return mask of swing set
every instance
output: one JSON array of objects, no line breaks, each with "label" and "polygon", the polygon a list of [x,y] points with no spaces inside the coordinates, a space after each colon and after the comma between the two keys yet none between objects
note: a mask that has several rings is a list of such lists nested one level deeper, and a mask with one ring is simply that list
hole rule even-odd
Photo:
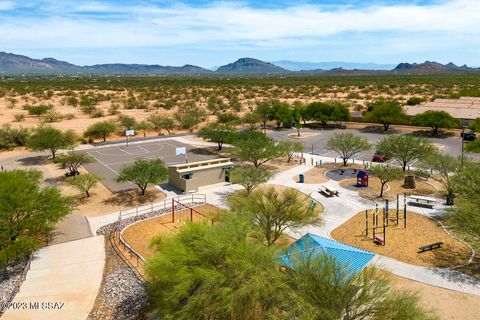
[{"label": "swing set", "polygon": [[[400,196],[397,194],[396,210],[394,215],[392,216],[389,215],[389,200],[385,199],[385,206],[380,210],[377,203],[376,207],[369,212],[369,209],[365,210],[365,237],[369,237],[369,215],[373,216],[372,217],[372,225],[371,229],[372,233],[372,238],[375,243],[380,245],[385,246],[386,242],[386,227],[388,227],[390,222],[394,223],[397,227],[399,224],[399,220],[403,219],[403,228],[406,229],[407,225],[407,205],[406,194],[404,194],[403,199],[403,218],[400,218],[401,211],[400,206]],[[381,226],[379,222],[380,211],[381,213],[381,220]],[[379,233],[378,229],[382,230]]]}]

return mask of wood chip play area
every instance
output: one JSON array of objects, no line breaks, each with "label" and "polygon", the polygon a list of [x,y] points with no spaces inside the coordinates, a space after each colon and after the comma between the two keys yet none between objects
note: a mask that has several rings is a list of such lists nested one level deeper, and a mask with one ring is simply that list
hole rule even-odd
[{"label": "wood chip play area", "polygon": [[137,252],[144,258],[149,258],[154,254],[154,250],[150,245],[152,239],[161,236],[175,235],[185,223],[190,222],[192,217],[194,222],[199,222],[209,218],[218,213],[220,209],[211,205],[206,204],[194,208],[193,214],[189,209],[176,212],[173,220],[172,214],[164,215],[136,223],[129,226],[123,231],[122,236],[125,241]]},{"label": "wood chip play area", "polygon": [[[407,211],[406,215],[407,217],[406,228],[404,228],[403,211],[399,215],[398,226],[392,221],[389,222],[389,226],[385,228],[385,235],[383,234],[382,213],[380,212],[378,216],[379,221],[375,231],[376,236],[385,241],[383,245],[374,239],[373,230],[374,210],[368,210],[368,236],[365,232],[366,224],[366,212],[362,211],[336,229],[332,231],[331,236],[336,240],[343,243],[369,251],[393,258],[411,264],[428,267],[450,268],[467,263],[471,255],[471,251],[469,247],[462,242],[450,236],[437,221],[428,217]],[[444,243],[438,248],[419,253],[419,248],[437,242]],[[390,209],[392,215],[395,216],[395,209]]]}]

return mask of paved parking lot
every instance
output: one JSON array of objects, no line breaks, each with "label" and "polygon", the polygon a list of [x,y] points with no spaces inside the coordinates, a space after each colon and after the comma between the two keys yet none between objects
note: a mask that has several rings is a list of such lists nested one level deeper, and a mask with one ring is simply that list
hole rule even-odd
[{"label": "paved parking lot", "polygon": [[123,166],[133,163],[136,159],[162,159],[167,166],[172,164],[185,163],[186,159],[184,155],[177,156],[175,150],[179,147],[186,147],[187,151],[187,157],[189,162],[205,160],[213,158],[202,149],[178,142],[174,140],[164,140],[159,141],[129,144],[128,148],[125,144],[120,144],[107,147],[100,147],[84,151],[97,160],[93,163],[84,165],[87,170],[104,178],[102,182],[111,192],[116,192],[135,188],[136,186],[131,183],[118,183],[115,180]]},{"label": "paved parking lot", "polygon": [[[288,135],[296,134],[296,129],[286,129],[272,130],[268,132],[269,136],[276,140],[283,140],[300,141],[304,146],[306,152],[312,152],[319,155],[329,157],[336,157],[340,156],[333,150],[329,150],[326,146],[327,142],[335,133],[342,132],[349,132],[366,138],[370,144],[374,145],[377,143],[386,136],[394,133],[392,132],[383,133],[356,129],[315,129],[303,128],[300,132],[305,133],[312,134],[312,136],[297,140]],[[442,152],[452,155],[461,155],[461,138],[458,136],[451,136],[449,137],[427,137],[442,150]],[[371,150],[359,153],[353,158],[360,160],[366,160],[371,161],[376,149],[373,145]],[[464,154],[468,157],[475,158],[480,158],[478,154]]]}]

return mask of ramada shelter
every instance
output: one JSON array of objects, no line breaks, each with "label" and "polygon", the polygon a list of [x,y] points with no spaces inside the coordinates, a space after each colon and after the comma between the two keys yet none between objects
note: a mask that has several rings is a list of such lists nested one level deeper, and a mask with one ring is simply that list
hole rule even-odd
[{"label": "ramada shelter", "polygon": [[211,185],[229,181],[229,171],[234,165],[229,158],[223,158],[219,159],[214,159],[188,163],[171,165],[168,167],[169,171],[169,176],[168,183],[173,187],[185,193],[193,192],[197,192],[199,187]]}]

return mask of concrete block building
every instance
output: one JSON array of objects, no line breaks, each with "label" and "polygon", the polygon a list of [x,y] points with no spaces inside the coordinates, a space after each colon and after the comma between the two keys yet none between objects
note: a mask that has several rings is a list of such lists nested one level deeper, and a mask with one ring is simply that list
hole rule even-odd
[{"label": "concrete block building", "polygon": [[169,166],[169,178],[168,183],[173,187],[185,193],[194,192],[198,191],[199,187],[225,182],[229,182],[229,171],[234,165],[229,158],[222,158],[220,159],[215,159],[181,164],[177,164]]}]

